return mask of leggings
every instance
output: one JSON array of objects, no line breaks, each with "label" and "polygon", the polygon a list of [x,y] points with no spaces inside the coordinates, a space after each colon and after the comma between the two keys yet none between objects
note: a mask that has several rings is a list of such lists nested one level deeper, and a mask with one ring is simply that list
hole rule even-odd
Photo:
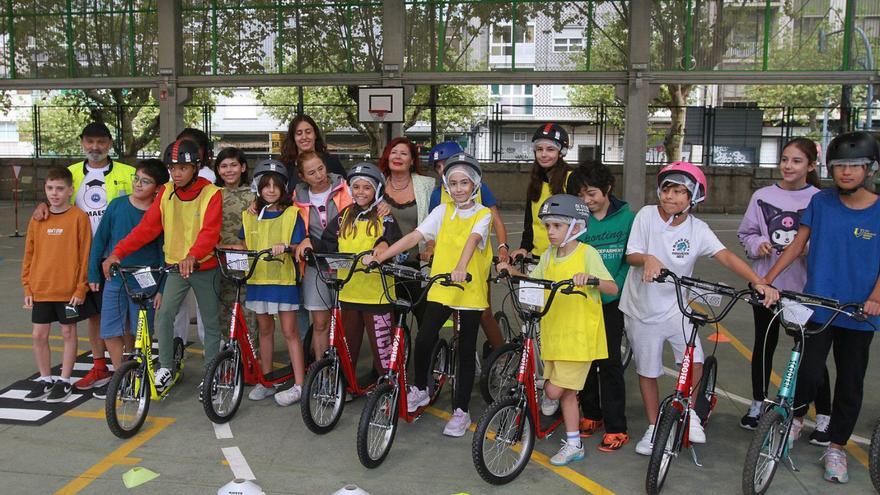
[{"label": "leggings", "polygon": [[356,369],[365,330],[373,352],[373,369],[382,375],[388,367],[391,351],[391,313],[377,314],[365,311],[345,308],[342,312],[342,323],[344,327],[353,365]]},{"label": "leggings", "polygon": [[[459,333],[457,355],[459,359],[456,376],[456,389],[452,403],[453,409],[458,408],[467,412],[474,381],[476,342],[481,316],[484,310],[457,310]],[[424,318],[424,326],[420,327],[415,343],[415,370],[414,385],[420,389],[426,389],[429,376],[432,350],[438,339],[438,334],[443,324],[455,310],[436,302],[428,302],[425,307]]]},{"label": "leggings", "polygon": [[593,420],[604,420],[606,433],[627,433],[626,408],[626,397],[624,372],[621,361],[621,342],[623,334],[623,315],[618,308],[619,299],[603,304],[603,310],[608,351],[608,359],[594,360],[591,364],[584,388],[579,394],[584,417]]}]

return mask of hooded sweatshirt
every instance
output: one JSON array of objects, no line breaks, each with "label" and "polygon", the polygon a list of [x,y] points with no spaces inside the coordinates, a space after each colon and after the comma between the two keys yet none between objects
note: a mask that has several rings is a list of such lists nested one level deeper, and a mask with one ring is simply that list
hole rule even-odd
[{"label": "hooded sweatshirt", "polygon": [[596,249],[602,258],[606,268],[612,276],[619,289],[618,293],[613,295],[601,294],[603,304],[618,300],[629,268],[625,261],[626,247],[635,215],[630,209],[627,203],[611,195],[609,208],[604,218],[599,220],[591,216],[587,232],[578,237],[578,241],[588,244]]}]

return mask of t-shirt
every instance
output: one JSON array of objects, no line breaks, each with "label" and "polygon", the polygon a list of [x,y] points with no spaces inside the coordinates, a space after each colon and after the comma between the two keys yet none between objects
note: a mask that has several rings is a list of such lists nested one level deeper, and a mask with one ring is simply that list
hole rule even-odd
[{"label": "t-shirt", "polygon": [[[713,256],[726,248],[706,223],[690,215],[678,226],[667,226],[661,216],[657,205],[649,205],[644,207],[636,214],[626,249],[626,255],[637,253],[653,255],[666,268],[679,276],[691,276],[698,258],[702,256]],[[669,283],[643,282],[644,266],[631,266],[626,278],[621,296],[619,307],[622,312],[645,323],[655,323],[667,320],[679,312],[674,284]]]},{"label": "t-shirt", "polygon": [[333,189],[332,186],[325,191],[317,193],[313,192],[309,189],[308,193],[310,202],[320,217],[322,225],[326,225],[328,220],[327,215],[326,206],[329,196]]},{"label": "t-shirt", "polygon": [[[435,240],[440,229],[446,210],[449,205],[441,204],[430,212],[423,222],[415,228],[424,236],[426,241]],[[486,215],[475,223],[471,232],[480,235],[481,239],[477,247],[479,249],[485,249],[487,240],[489,233],[489,227],[491,220],[491,215]],[[486,208],[484,205],[477,204],[467,209],[458,209],[456,214],[461,216],[461,218],[466,219]]]},{"label": "t-shirt", "polygon": [[[295,285],[255,285],[247,284],[247,301],[260,301],[276,303],[293,304],[299,305],[301,301],[299,287]],[[298,244],[306,238],[304,222],[298,214],[292,236],[289,244],[293,245]],[[280,217],[284,211],[264,211],[262,218],[267,220]],[[244,240],[246,235],[242,226],[238,235],[239,239]],[[248,246],[249,249],[256,249],[256,247]],[[261,260],[261,264],[268,261]]]},{"label": "t-shirt", "polygon": [[[486,183],[481,183],[480,190],[480,200],[482,205],[490,208],[497,205],[497,201]],[[441,203],[442,191],[443,185],[437,187],[432,191],[429,202],[429,212]]]},{"label": "t-shirt", "polygon": [[[104,218],[94,235],[89,256],[88,279],[89,283],[99,283],[103,277],[101,263],[106,256],[113,251],[116,245],[130,233],[141,221],[146,211],[135,207],[131,202],[129,195],[117,197],[109,203]],[[163,245],[163,234],[121,260],[121,265],[161,266],[164,262]]]},{"label": "t-shirt", "polygon": [[216,183],[217,179],[215,172],[209,167],[201,167],[198,172],[198,176],[206,179],[213,184]]},{"label": "t-shirt", "polygon": [[105,186],[106,179],[106,175],[110,170],[110,164],[101,168],[85,167],[87,171],[76,193],[75,200],[75,205],[87,214],[90,220],[92,233],[96,232],[101,219],[109,203]]},{"label": "t-shirt", "polygon": [[[869,296],[880,276],[880,199],[870,207],[860,210],[851,209],[841,202],[836,189],[828,189],[815,194],[801,217],[801,224],[810,227],[810,246],[807,258],[807,279],[804,292],[838,300],[842,303],[864,302]],[[875,330],[869,323],[860,323],[842,315],[834,320],[833,325],[850,329]],[[830,315],[830,311],[814,307],[813,321],[824,323]],[[880,328],[880,317],[870,317],[869,321]]]}]

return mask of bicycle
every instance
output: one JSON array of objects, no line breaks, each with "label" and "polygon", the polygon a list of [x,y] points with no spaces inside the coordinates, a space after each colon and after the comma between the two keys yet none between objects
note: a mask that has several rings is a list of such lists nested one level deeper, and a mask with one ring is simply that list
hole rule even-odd
[{"label": "bicycle", "polygon": [[214,248],[218,258],[221,275],[235,285],[235,300],[230,318],[229,336],[223,347],[211,362],[207,364],[202,385],[203,408],[208,418],[215,423],[229,422],[236,413],[242,401],[244,385],[260,384],[268,388],[287,382],[294,376],[292,364],[263,375],[260,358],[272,360],[272,356],[257,356],[254,347],[254,343],[244,317],[241,301],[242,288],[251,277],[260,262],[280,261],[272,255],[272,248],[258,251],[235,249]]},{"label": "bicycle", "polygon": [[[377,266],[375,262],[370,265],[371,270],[377,269],[384,275],[381,279],[386,297],[396,309],[397,320],[393,329],[393,336],[389,369],[369,395],[358,424],[357,437],[357,451],[359,460],[364,467],[376,468],[383,462],[389,453],[395,437],[399,417],[411,423],[420,417],[427,405],[421,407],[412,413],[408,412],[406,367],[407,361],[406,351],[401,352],[401,347],[407,348],[404,325],[406,316],[419,301],[409,301],[393,297],[390,293],[386,277],[423,282],[427,284],[420,299],[425,297],[434,283],[463,289],[462,285],[452,282],[450,273],[442,273],[430,277],[416,269],[394,264],[384,264]],[[436,400],[437,394],[432,392],[428,406]],[[472,280],[469,273],[466,281]]]},{"label": "bicycle", "polygon": [[[701,466],[689,438],[690,410],[694,410],[704,426],[716,404],[715,386],[717,377],[717,359],[709,355],[704,361],[702,374],[697,385],[697,391],[694,403],[691,398],[694,386],[693,378],[693,361],[699,327],[720,322],[730,311],[738,300],[745,299],[756,304],[758,300],[751,289],[736,290],[729,286],[677,275],[666,269],[662,269],[655,282],[664,282],[670,278],[676,287],[676,297],[679,309],[689,321],[692,327],[681,362],[674,393],[661,401],[655,430],[652,438],[653,446],[646,476],[646,491],[653,495],[661,491],[672,462],[683,448],[689,449],[694,463]],[[682,288],[693,289],[729,298],[727,302],[713,318],[694,308],[687,309],[682,297]]]},{"label": "bicycle", "polygon": [[[511,275],[504,269],[494,281],[505,279],[511,294],[519,290],[513,287],[513,282],[530,282],[549,292],[542,309],[530,306],[520,300],[524,294],[519,291],[519,297],[513,298],[515,309],[525,325],[522,348],[516,381],[511,394],[497,399],[481,414],[472,442],[472,457],[476,470],[486,482],[496,485],[505,484],[514,480],[527,465],[534,447],[535,438],[542,439],[552,434],[563,421],[561,414],[546,425],[542,425],[536,382],[537,360],[535,340],[540,319],[547,314],[558,292],[588,296],[576,289],[571,279],[556,282]],[[591,278],[587,285],[598,285],[599,279]]]},{"label": "bicycle", "polygon": [[[158,366],[158,357],[152,354],[152,340],[147,317],[147,306],[159,291],[166,273],[178,272],[178,264],[157,268],[142,266],[122,266],[114,263],[110,268],[111,276],[120,276],[126,294],[139,306],[134,350],[129,360],[125,361],[114,373],[108,385],[105,403],[105,416],[110,431],[119,438],[130,438],[140,430],[148,414],[151,400],[163,400],[167,397],[174,385],[182,379],[184,362],[184,343],[180,337],[173,338],[173,375],[167,386],[161,390],[156,388],[155,379],[155,370]],[[131,286],[128,279],[129,275],[134,278],[137,288]]]},{"label": "bicycle", "polygon": [[874,487],[877,492],[880,493],[880,420],[878,420],[873,430],[871,437],[869,451],[869,471],[871,480]]},{"label": "bicycle", "polygon": [[[793,471],[799,471],[790,456],[789,434],[794,417],[794,401],[797,374],[803,352],[805,337],[819,334],[825,330],[837,316],[843,314],[861,321],[864,320],[861,305],[857,303],[841,304],[836,300],[789,291],[780,291],[780,301],[777,312],[782,328],[795,342],[775,400],[765,399],[764,412],[759,421],[749,446],[743,468],[742,489],[744,494],[762,494],[767,492],[781,459],[787,459]],[[801,307],[816,306],[833,310],[834,314],[822,325],[807,325],[810,313],[781,303],[784,299]],[[871,452],[872,467],[876,457],[875,445],[872,441]],[[876,470],[871,468],[872,482],[877,486],[875,479]],[[879,434],[875,427],[874,436]],[[850,313],[849,308],[856,308]]]},{"label": "bicycle", "polygon": [[[303,385],[303,392],[300,405],[302,418],[308,429],[317,434],[325,434],[333,429],[341,416],[345,406],[347,393],[357,396],[365,395],[374,388],[375,383],[362,388],[358,383],[354,361],[358,356],[351,356],[343,324],[339,294],[355,273],[366,271],[357,267],[363,257],[372,254],[372,250],[356,254],[338,253],[316,253],[308,250],[305,258],[315,266],[321,280],[329,287],[333,296],[329,332],[329,347],[321,358],[309,370]],[[348,270],[341,278],[331,276],[332,271]]]}]

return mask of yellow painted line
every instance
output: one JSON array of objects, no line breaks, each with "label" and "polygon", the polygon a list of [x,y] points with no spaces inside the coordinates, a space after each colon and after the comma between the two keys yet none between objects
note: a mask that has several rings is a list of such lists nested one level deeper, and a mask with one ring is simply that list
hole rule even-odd
[{"label": "yellow painted line", "polygon": [[[32,345],[28,344],[0,344],[0,349],[12,349],[29,350],[33,349]],[[63,352],[63,346],[50,346],[50,350],[54,352]]]},{"label": "yellow painted line", "polygon": [[[33,334],[29,333],[0,333],[0,338],[22,338],[31,339]],[[50,335],[49,338],[51,340],[63,340],[63,337],[58,335]],[[86,337],[78,337],[78,341],[84,342],[88,342],[90,340]]]},{"label": "yellow painted line", "polygon": [[72,495],[78,493],[110,469],[115,465],[129,465],[137,463],[141,459],[129,457],[132,452],[157,435],[171,424],[175,422],[175,418],[161,417],[149,417],[148,422],[151,426],[130,439],[56,492],[55,495]]},{"label": "yellow painted line", "polygon": [[[563,466],[561,467],[550,464],[550,457],[533,449],[530,459],[540,465],[575,485],[592,494],[599,495],[614,495],[614,492],[606,488],[580,473],[568,467]],[[448,421],[451,417],[449,413],[436,408],[432,406],[428,406],[425,411],[435,416]],[[475,424],[471,423],[469,430],[473,433],[476,428]]]}]

